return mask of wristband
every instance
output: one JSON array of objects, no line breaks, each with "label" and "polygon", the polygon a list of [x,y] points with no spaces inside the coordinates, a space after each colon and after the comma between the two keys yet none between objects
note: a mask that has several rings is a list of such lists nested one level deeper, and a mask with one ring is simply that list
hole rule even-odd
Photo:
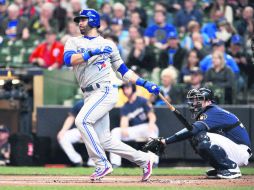
[{"label": "wristband", "polygon": [[140,86],[144,86],[147,81],[142,78],[138,78],[136,82],[136,85]]}]

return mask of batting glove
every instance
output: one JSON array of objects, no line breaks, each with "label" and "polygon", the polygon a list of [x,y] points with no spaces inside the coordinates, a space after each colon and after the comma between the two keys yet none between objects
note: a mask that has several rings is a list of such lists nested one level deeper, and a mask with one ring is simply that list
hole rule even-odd
[{"label": "batting glove", "polygon": [[156,94],[154,95],[158,95],[160,91],[160,87],[152,82],[144,80],[145,79],[139,78],[136,82],[137,85],[142,86],[146,89],[151,93]]}]

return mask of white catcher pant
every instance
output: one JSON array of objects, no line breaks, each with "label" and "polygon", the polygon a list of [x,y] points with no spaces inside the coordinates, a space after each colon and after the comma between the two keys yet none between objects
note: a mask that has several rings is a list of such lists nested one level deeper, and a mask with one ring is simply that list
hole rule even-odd
[{"label": "white catcher pant", "polygon": [[[72,162],[76,164],[80,163],[84,163],[83,162],[81,155],[74,149],[73,144],[80,142],[82,142],[81,135],[80,131],[76,128],[74,128],[65,132],[65,133],[61,139],[60,139],[59,143],[61,147],[67,155],[68,157],[71,161]],[[89,158],[87,163],[88,163],[89,167],[90,166],[94,165],[93,161]]]},{"label": "white catcher pant", "polygon": [[125,144],[118,139],[115,139],[111,137],[110,129],[109,112],[114,106],[117,101],[118,97],[118,89],[111,86],[105,86],[94,91],[84,94],[84,104],[82,108],[76,118],[75,123],[82,135],[82,138],[86,146],[89,155],[93,160],[97,167],[110,167],[111,165],[108,160],[106,156],[105,151],[109,151],[129,160],[135,163],[141,167],[145,167],[150,158],[150,154],[135,150],[135,149]]},{"label": "white catcher pant", "polygon": [[[144,123],[146,124],[142,124],[130,127],[127,128],[129,136],[127,137],[122,138],[121,133],[121,128],[119,127],[112,129],[111,133],[113,138],[125,141],[129,141],[134,140],[139,141],[147,141],[149,137],[153,137],[154,138],[158,137],[159,133],[158,127],[152,132],[148,130],[148,123]],[[110,153],[110,159],[112,164],[119,166],[121,166],[121,157],[113,153]],[[159,157],[154,154],[155,163],[158,164],[159,162]]]},{"label": "white catcher pant", "polygon": [[207,133],[207,134],[209,137],[212,144],[217,145],[223,148],[228,156],[229,159],[233,161],[239,166],[247,165],[248,164],[248,160],[250,157],[249,153],[247,151],[249,147],[245,145],[240,145],[235,143],[229,139],[221,135],[213,133]]}]

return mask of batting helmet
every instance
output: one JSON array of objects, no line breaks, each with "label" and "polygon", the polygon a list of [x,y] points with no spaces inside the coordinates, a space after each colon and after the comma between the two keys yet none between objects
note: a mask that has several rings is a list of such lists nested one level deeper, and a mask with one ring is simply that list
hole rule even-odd
[{"label": "batting helmet", "polygon": [[74,18],[74,22],[78,23],[81,18],[88,18],[88,24],[90,27],[94,27],[99,28],[100,26],[100,16],[98,12],[96,10],[92,9],[85,9],[81,11],[80,12],[79,16],[77,16]]}]

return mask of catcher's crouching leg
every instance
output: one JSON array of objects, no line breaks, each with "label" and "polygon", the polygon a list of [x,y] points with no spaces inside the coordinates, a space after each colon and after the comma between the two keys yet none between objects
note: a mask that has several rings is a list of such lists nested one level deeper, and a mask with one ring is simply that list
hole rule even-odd
[{"label": "catcher's crouching leg", "polygon": [[[229,159],[224,149],[217,145],[213,144],[211,142],[209,137],[206,132],[201,132],[197,134],[197,135],[193,137],[191,141],[192,145],[195,150],[204,160],[208,161],[211,166],[215,168],[216,172],[213,173],[218,177],[218,173],[222,171],[224,172],[228,171],[229,173],[228,175],[231,175],[230,171],[238,171],[236,172],[240,173],[239,167],[236,163]],[[240,174],[239,174],[240,176],[236,175],[239,177],[242,175]]]}]

